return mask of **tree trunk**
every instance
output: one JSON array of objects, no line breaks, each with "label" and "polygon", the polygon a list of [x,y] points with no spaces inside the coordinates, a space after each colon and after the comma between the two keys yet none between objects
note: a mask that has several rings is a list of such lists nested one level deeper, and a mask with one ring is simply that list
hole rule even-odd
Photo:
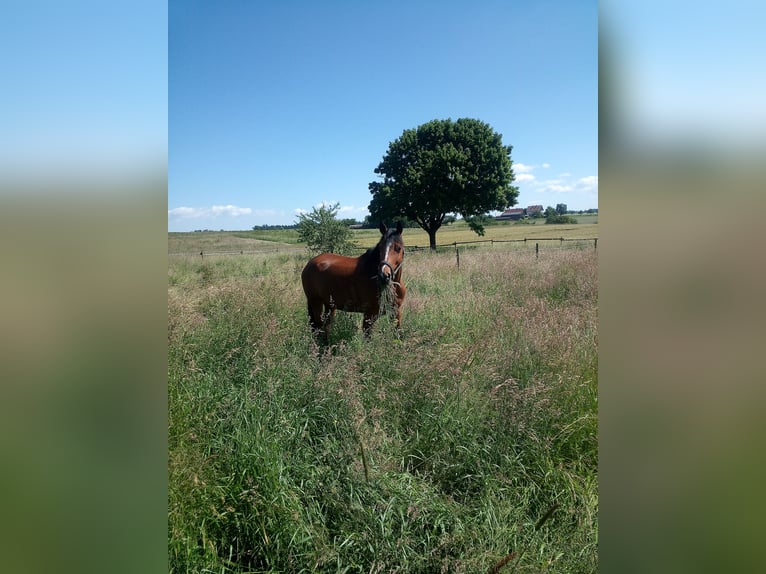
[{"label": "tree trunk", "polygon": [[428,218],[416,219],[419,226],[428,233],[429,239],[429,246],[432,251],[436,251],[436,232],[441,226],[445,215],[441,215],[436,218]]}]

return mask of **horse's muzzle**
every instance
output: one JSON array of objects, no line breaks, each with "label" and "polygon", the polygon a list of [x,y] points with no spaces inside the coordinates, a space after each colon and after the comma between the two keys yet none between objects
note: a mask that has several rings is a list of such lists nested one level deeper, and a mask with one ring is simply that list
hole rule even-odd
[{"label": "horse's muzzle", "polygon": [[378,273],[378,279],[383,285],[387,285],[392,279],[395,272],[392,266],[387,262],[383,261],[380,266]]}]

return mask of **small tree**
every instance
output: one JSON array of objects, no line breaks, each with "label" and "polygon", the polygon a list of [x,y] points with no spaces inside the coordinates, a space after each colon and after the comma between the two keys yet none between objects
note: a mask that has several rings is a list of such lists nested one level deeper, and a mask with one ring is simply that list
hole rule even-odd
[{"label": "small tree", "polygon": [[556,205],[556,207],[555,211],[560,215],[565,215],[567,212],[567,205],[562,203],[560,203]]},{"label": "small tree", "polygon": [[299,241],[306,243],[308,249],[313,253],[329,252],[350,255],[354,249],[354,245],[351,240],[352,233],[347,224],[337,219],[336,216],[339,210],[340,204],[328,205],[323,204],[319,207],[314,207],[311,213],[301,213],[298,217],[297,226]]}]

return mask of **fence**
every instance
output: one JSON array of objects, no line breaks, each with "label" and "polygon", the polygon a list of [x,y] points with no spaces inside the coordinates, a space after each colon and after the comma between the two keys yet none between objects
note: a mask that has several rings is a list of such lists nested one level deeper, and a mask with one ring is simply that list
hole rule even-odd
[{"label": "fence", "polygon": [[261,255],[270,254],[301,253],[305,252],[305,246],[301,245],[293,247],[286,247],[282,246],[277,248],[262,249],[254,250],[228,250],[212,251],[202,250],[198,252],[169,252],[168,256],[198,256],[202,258],[209,256],[232,255]]},{"label": "fence", "polygon": [[[538,237],[534,238],[510,239],[505,240],[497,239],[478,240],[455,242],[444,244],[436,244],[437,250],[447,248],[457,248],[462,245],[469,245],[488,244],[491,246],[495,244],[512,243],[523,243],[526,245],[543,241],[559,241],[562,246],[566,242],[593,242],[594,248],[597,248],[598,238],[575,238],[553,237]],[[407,245],[407,249],[416,251],[429,249],[431,248],[427,246]]]},{"label": "fence", "polygon": [[[455,249],[458,268],[459,266],[460,246],[487,246],[491,247],[497,244],[523,244],[524,246],[535,245],[535,253],[538,258],[540,242],[559,242],[559,247],[563,247],[565,243],[593,243],[593,249],[597,249],[598,238],[575,238],[553,237],[536,237],[532,238],[512,239],[503,240],[499,239],[492,239],[454,242],[436,245],[436,252]],[[273,249],[247,250],[206,251],[202,250],[198,253],[184,252],[169,253],[169,255],[179,255],[184,256],[195,255],[204,259],[205,256],[234,255],[255,255],[305,252],[305,245],[291,247],[281,246]],[[430,246],[406,245],[407,252],[417,252],[430,251]],[[368,247],[357,247],[357,251],[366,251]]]},{"label": "fence", "polygon": [[[545,241],[558,241],[560,249],[567,242],[593,243],[593,248],[597,250],[598,238],[579,238],[547,237],[539,237],[535,238],[530,238],[501,240],[495,239],[454,242],[447,244],[436,245],[437,252],[441,249],[455,249],[456,264],[458,269],[460,268],[460,246],[475,245],[488,246],[494,246],[494,244],[506,244],[511,243],[529,245],[534,242],[535,248],[535,257],[539,259],[539,252],[540,242]],[[416,252],[421,251],[430,250],[430,247],[411,246],[407,246],[408,251],[412,251]]]}]

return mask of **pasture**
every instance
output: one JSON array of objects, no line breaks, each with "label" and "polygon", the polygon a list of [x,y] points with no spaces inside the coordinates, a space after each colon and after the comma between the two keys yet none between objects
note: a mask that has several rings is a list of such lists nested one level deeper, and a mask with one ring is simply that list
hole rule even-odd
[{"label": "pasture", "polygon": [[[276,251],[303,250],[303,246],[298,243],[298,235],[295,229],[264,231],[179,232],[169,233],[169,246],[168,250],[170,254],[198,254],[202,252]],[[517,240],[527,238],[532,242],[537,238],[562,237],[566,239],[589,238],[598,238],[598,215],[577,215],[578,225],[546,225],[543,220],[531,220],[526,225],[513,222],[500,222],[486,226],[485,236],[478,236],[462,221],[442,227],[437,233],[437,244],[448,245],[454,242],[468,242],[488,240]],[[416,246],[427,249],[429,243],[427,232],[418,228],[409,228],[404,231],[405,240],[411,249]],[[372,246],[379,239],[377,229],[353,230],[353,240],[360,249]]]},{"label": "pasture", "polygon": [[[237,254],[200,258],[196,240],[218,241],[218,247],[243,246],[249,232],[170,234],[168,277],[168,384],[169,454],[168,535],[170,572],[595,572],[598,566],[597,252],[591,243],[542,246],[536,259],[533,245],[507,244],[467,249],[456,268],[454,252],[409,252],[402,272],[409,292],[404,304],[401,338],[386,318],[378,320],[368,341],[361,336],[361,314],[337,313],[328,349],[319,348],[311,336],[300,275],[309,255],[280,236],[280,253]],[[563,226],[539,223],[535,225],[487,227],[487,239],[499,229],[528,235],[531,229],[559,237]],[[373,246],[380,232],[356,232],[363,246]],[[418,230],[404,230],[406,244],[428,245],[415,238]],[[436,236],[439,244],[463,240],[450,238],[446,227]]]}]

